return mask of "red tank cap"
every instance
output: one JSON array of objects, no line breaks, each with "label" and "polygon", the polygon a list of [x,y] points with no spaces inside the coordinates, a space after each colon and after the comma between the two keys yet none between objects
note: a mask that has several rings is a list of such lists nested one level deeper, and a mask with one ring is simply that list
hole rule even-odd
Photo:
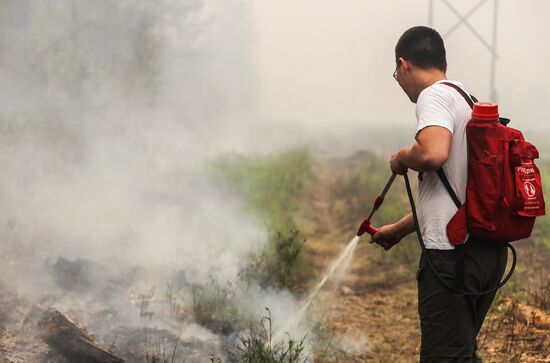
[{"label": "red tank cap", "polygon": [[490,121],[499,119],[498,107],[498,103],[488,102],[475,102],[472,113],[472,119],[479,120]]}]

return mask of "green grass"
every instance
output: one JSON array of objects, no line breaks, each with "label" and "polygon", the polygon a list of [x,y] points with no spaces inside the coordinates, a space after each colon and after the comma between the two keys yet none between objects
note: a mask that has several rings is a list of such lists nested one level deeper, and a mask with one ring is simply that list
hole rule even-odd
[{"label": "green grass", "polygon": [[253,158],[249,157],[236,157],[223,159],[214,163],[214,167],[223,177],[227,181],[237,189],[245,199],[247,209],[261,216],[269,231],[273,233],[287,231],[295,228],[291,215],[297,208],[298,201],[311,172],[311,164],[310,155],[307,150],[293,150],[277,155]]},{"label": "green grass", "polygon": [[286,151],[282,154],[260,157],[235,157],[218,160],[213,165],[214,169],[222,179],[232,185],[242,197],[245,203],[245,209],[251,213],[260,216],[268,231],[269,237],[269,243],[266,249],[251,255],[250,264],[244,268],[242,276],[247,279],[253,279],[259,282],[263,286],[274,286],[293,289],[309,279],[310,271],[308,261],[301,251],[305,240],[301,235],[293,219],[293,214],[297,209],[302,194],[311,174],[311,160],[309,152],[303,149]]},{"label": "green grass", "polygon": [[[304,363],[312,361],[310,355],[306,349],[306,335],[299,339],[295,339],[288,336],[282,341],[274,342],[273,337],[272,319],[270,310],[266,307],[267,315],[255,322],[247,333],[240,336],[236,346],[237,349],[236,358],[238,362],[247,363]],[[211,355],[210,358],[211,363],[224,363],[221,358],[215,355]],[[315,362],[322,363],[325,359],[324,353],[314,359]],[[325,350],[328,349],[328,345]]]},{"label": "green grass", "polygon": [[244,363],[305,363],[309,357],[305,354],[304,338],[297,340],[290,338],[281,343],[274,343],[272,340],[273,335],[271,315],[270,311],[266,308],[268,315],[263,317],[259,328],[252,331],[249,335],[242,337],[239,348],[240,354],[240,361]]}]

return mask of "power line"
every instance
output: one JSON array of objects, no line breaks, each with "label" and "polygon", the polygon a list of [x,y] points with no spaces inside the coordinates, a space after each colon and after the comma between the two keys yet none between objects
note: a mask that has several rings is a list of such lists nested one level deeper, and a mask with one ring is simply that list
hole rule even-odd
[{"label": "power line", "polygon": [[492,33],[492,37],[490,42],[485,39],[467,19],[480,9],[480,8],[490,0],[481,0],[467,12],[463,14],[454,7],[449,0],[429,0],[428,9],[428,20],[430,27],[433,27],[434,19],[434,2],[439,1],[446,6],[457,16],[458,20],[443,36],[443,38],[447,38],[453,34],[455,30],[462,26],[466,27],[484,47],[490,54],[491,59],[490,66],[489,89],[490,100],[497,102],[498,100],[498,94],[495,86],[496,80],[496,60],[498,59],[498,55],[496,51],[497,37],[498,13],[498,0],[493,0],[493,13],[492,18],[493,24]]}]

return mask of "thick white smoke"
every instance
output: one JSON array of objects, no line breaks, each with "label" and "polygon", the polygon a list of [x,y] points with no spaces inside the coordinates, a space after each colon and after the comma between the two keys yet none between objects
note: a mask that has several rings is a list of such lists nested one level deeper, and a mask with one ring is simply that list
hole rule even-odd
[{"label": "thick white smoke", "polygon": [[[213,336],[189,322],[179,325],[166,313],[165,292],[175,273],[183,284],[205,283],[212,276],[221,281],[235,281],[249,253],[262,247],[267,239],[263,224],[253,216],[243,212],[239,198],[210,172],[210,161],[223,153],[259,148],[259,141],[250,142],[257,117],[257,98],[255,74],[251,57],[250,10],[247,1],[158,0],[106,1],[63,0],[53,1],[3,1],[0,13],[0,100],[0,166],[3,176],[0,182],[1,284],[46,307],[51,305],[85,322],[106,344],[115,326],[151,325],[172,331],[175,337],[214,340]],[[156,314],[151,321],[144,321],[139,295],[154,288],[151,305]],[[262,302],[278,311],[289,311],[287,302],[293,298],[270,293]],[[264,307],[247,305],[255,313]],[[110,311],[106,321],[100,311]]]},{"label": "thick white smoke", "polygon": [[[214,267],[229,278],[235,275],[240,257],[265,239],[261,225],[249,216],[243,216],[237,199],[213,181],[208,171],[208,161],[221,152],[234,150],[236,143],[246,144],[246,140],[231,139],[230,128],[240,125],[243,130],[254,116],[254,81],[248,51],[250,44],[246,21],[248,10],[246,2],[163,1],[135,1],[112,2],[60,1],[9,1],[2,5],[7,22],[3,22],[1,73],[3,106],[0,161],[4,176],[0,185],[2,196],[1,212],[6,235],[12,235],[12,242],[27,246],[40,256],[85,257],[95,259],[114,258],[124,264],[172,264],[176,266],[199,266],[203,273]],[[229,135],[227,142],[219,135]]]}]

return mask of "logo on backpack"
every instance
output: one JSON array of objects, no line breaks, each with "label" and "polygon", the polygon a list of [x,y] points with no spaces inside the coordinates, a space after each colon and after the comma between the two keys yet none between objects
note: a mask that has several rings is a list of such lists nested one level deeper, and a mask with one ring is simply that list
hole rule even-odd
[{"label": "logo on backpack", "polygon": [[536,189],[533,184],[532,184],[529,182],[525,182],[524,186],[526,193],[529,198],[533,198],[534,197],[536,193]]}]

